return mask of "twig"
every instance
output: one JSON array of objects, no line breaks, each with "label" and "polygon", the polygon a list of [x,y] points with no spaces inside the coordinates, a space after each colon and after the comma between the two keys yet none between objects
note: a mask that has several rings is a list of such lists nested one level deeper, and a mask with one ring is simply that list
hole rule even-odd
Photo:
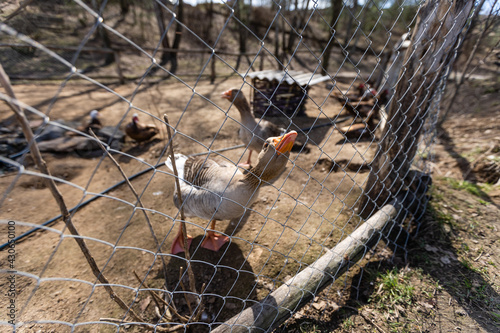
[{"label": "twig", "polygon": [[201,288],[201,292],[199,296],[200,298],[200,302],[197,313],[196,314],[193,321],[196,322],[198,322],[203,312],[204,308],[204,304],[202,301],[202,295],[205,291],[207,286],[204,282]]},{"label": "twig", "polygon": [[[58,205],[66,225],[76,241],[85,257],[93,273],[103,286],[110,296],[120,307],[131,315],[136,321],[144,322],[135,312],[131,307],[126,305],[124,301],[116,294],[107,279],[100,270],[84,240],[80,235],[72,222],[71,217],[62,195],[54,181],[51,177],[43,178],[51,193]],[[35,163],[41,173],[51,176],[47,166],[41,155],[28,121],[24,112],[18,104],[9,101],[8,104],[14,112],[17,119],[21,127],[28,144]],[[11,86],[10,81],[4,70],[0,63],[0,83],[5,89],[7,93],[13,100],[17,100]]]},{"label": "twig", "polygon": [[163,332],[173,332],[177,330],[186,327],[183,325],[176,325],[167,329],[168,328],[158,327],[154,324],[146,323],[141,323],[125,321],[117,319],[111,318],[100,318],[99,321],[104,321],[113,323],[124,324],[136,325],[147,326],[154,326],[152,327],[146,327],[149,329],[159,329]]},{"label": "twig", "polygon": [[170,130],[170,126],[167,115],[164,113],[164,120],[166,124],[169,146],[170,153],[170,157],[172,162],[172,166],[173,172],[175,176],[175,181],[178,194],[181,221],[180,221],[184,239],[184,249],[187,262],[187,267],[189,279],[190,290],[196,294],[195,279],[194,274],[191,265],[191,260],[188,245],[187,230],[185,224],[185,220],[183,206],[182,194],[181,194],[179,178],[176,166],[173,147],[173,141],[172,136]]},{"label": "twig", "polygon": [[[190,299],[189,298],[187,293],[184,293],[184,297],[186,301],[187,305],[189,309],[189,313],[192,315],[194,315],[193,312]],[[180,285],[183,290],[187,290],[186,289],[183,282],[182,283],[183,268],[181,265],[179,272],[179,283]]]},{"label": "twig", "polygon": [[[140,279],[140,278],[135,271],[133,273],[138,281],[143,284],[144,287],[148,290],[155,300],[156,301],[154,302],[159,301],[162,303],[167,307],[181,320],[187,323],[189,320],[189,318],[185,317],[178,313],[176,309],[170,304],[160,297],[154,290],[150,290],[151,289],[150,288],[146,282]],[[160,307],[160,306],[157,302],[157,306]]]},{"label": "twig", "polygon": [[[123,177],[132,192],[136,198],[137,202],[140,207],[145,208],[138,194],[127,176],[124,171],[119,164],[110,153],[104,146],[94,132],[90,128],[90,133],[96,140],[101,149],[105,152],[110,159],[115,165]],[[147,223],[151,233],[157,249],[160,253],[160,258],[162,262],[162,266],[165,278],[165,288],[167,285],[166,281],[167,277],[167,273],[166,264],[163,255],[161,255],[161,245],[157,238],[146,210],[142,209]]]}]

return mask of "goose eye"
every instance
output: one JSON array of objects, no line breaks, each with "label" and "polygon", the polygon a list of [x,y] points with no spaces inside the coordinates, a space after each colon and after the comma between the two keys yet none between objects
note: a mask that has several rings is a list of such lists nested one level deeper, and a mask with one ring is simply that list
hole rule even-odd
[{"label": "goose eye", "polygon": [[267,149],[269,145],[269,143],[268,142],[264,142],[263,149]]}]

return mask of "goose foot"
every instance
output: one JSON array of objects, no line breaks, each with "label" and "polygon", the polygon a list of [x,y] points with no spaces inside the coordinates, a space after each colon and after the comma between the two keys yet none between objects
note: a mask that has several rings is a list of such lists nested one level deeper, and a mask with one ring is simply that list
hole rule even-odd
[{"label": "goose foot", "polygon": [[238,166],[242,168],[250,169],[251,165],[251,160],[252,150],[249,150],[249,152],[248,157],[246,162],[239,163]]},{"label": "goose foot", "polygon": [[243,163],[239,163],[238,166],[239,167],[246,169],[250,169],[251,168],[251,164],[247,162]]},{"label": "goose foot", "polygon": [[[181,228],[180,228],[178,233],[173,242],[171,248],[171,253],[174,254],[184,252],[184,236]],[[188,250],[190,246],[192,241],[192,236],[188,235],[187,236],[188,242],[187,246]]]},{"label": "goose foot", "polygon": [[208,231],[205,239],[201,245],[204,248],[217,252],[225,243],[229,241],[229,237],[223,235],[217,234],[216,233],[212,231]]}]

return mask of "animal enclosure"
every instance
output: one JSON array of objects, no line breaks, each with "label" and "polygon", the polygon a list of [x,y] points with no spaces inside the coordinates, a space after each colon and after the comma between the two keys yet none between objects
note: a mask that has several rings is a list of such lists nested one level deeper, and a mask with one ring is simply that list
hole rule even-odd
[{"label": "animal enclosure", "polygon": [[[2,161],[0,226],[5,260],[0,267],[3,286],[15,285],[13,295],[0,300],[3,309],[14,303],[13,317],[0,317],[2,328],[20,332],[159,331],[269,331],[279,327],[322,292],[333,294],[346,287],[345,276],[361,270],[375,247],[404,251],[410,234],[418,229],[418,220],[427,205],[428,169],[438,111],[447,76],[474,8],[472,1],[429,1],[359,2],[355,1],[250,3],[237,1],[191,5],[178,1],[77,1],[31,5],[14,14],[18,7],[13,0],[2,10],[12,16],[0,24],[0,63],[4,70],[1,93]],[[241,141],[237,132],[242,129],[265,141],[240,115],[237,105],[220,95],[231,88],[249,100],[258,127],[268,121],[288,132],[296,131],[298,135],[281,175],[265,182],[261,173],[253,175],[261,189],[251,194],[252,205],[242,205],[244,215],[211,223],[210,219],[188,216],[173,203],[177,183],[185,180],[164,164],[172,152],[194,157],[207,164],[213,159],[235,167],[251,153],[251,143]],[[128,131],[134,113],[138,123],[154,125],[156,133],[144,140]],[[171,247],[180,227],[193,237],[187,252],[172,253]],[[212,230],[228,239],[217,252],[201,247]],[[273,70],[274,75],[264,84],[251,73]],[[91,110],[98,110],[100,127],[88,125]],[[230,178],[257,172],[240,168]],[[252,155],[252,165],[259,164],[258,151]],[[195,175],[192,187],[204,188]]]}]

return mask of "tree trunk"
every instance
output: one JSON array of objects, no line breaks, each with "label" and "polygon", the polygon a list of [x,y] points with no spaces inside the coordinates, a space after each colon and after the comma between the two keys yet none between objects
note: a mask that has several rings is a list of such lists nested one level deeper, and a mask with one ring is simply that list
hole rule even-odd
[{"label": "tree trunk", "polygon": [[[210,4],[208,10],[208,21],[209,19],[207,31],[205,33],[205,39],[209,44],[212,48],[214,46],[212,37],[213,21],[214,10],[213,9],[213,0],[210,0]],[[210,66],[210,83],[214,85],[216,74],[216,69],[215,65],[216,57],[212,56]]]},{"label": "tree trunk", "polygon": [[[182,25],[180,24],[184,19],[183,15],[184,7],[183,0],[178,0],[178,6],[176,19],[175,34],[173,43],[172,47],[174,50],[178,50],[180,46],[182,34]],[[171,69],[170,69],[172,73],[176,73],[178,65],[177,59],[177,55],[178,55],[177,51],[169,52],[170,56],[171,65]]]},{"label": "tree trunk", "polygon": [[[103,42],[103,47],[109,49],[113,49],[112,44],[107,31],[100,23],[97,30],[99,36]],[[106,53],[105,58],[105,60],[103,66],[107,66],[115,62],[115,57],[114,53]],[[102,12],[100,8],[102,4],[101,5],[101,1],[95,1],[97,2],[93,2],[96,12],[102,14]]]},{"label": "tree trunk", "polygon": [[[281,17],[278,17],[275,21],[275,47],[274,56],[277,61],[278,69],[281,70],[283,69],[282,63],[282,59],[280,55],[279,39],[280,35],[280,27]],[[278,11],[280,10],[278,6],[273,2],[273,7]]]},{"label": "tree trunk", "polygon": [[353,0],[353,8],[349,15],[346,29],[345,30],[345,34],[344,45],[346,48],[349,42],[352,37],[352,26],[354,18],[355,13],[356,14],[358,8],[358,2],[357,0]]},{"label": "tree trunk", "polygon": [[247,13],[244,4],[244,0],[238,0],[235,13],[241,23],[237,22],[238,26],[239,48],[239,54],[235,68],[236,72],[238,70],[241,62],[242,57],[247,53],[246,45],[247,35],[248,35],[245,24],[246,25],[248,21],[247,18]]},{"label": "tree trunk", "polygon": [[328,73],[329,62],[331,53],[333,47],[336,42],[334,37],[339,37],[335,36],[337,32],[336,33],[336,28],[338,21],[339,16],[343,5],[343,0],[331,0],[331,6],[332,14],[330,22],[330,30],[332,34],[331,38],[329,40],[324,52],[323,57],[323,72],[326,76]]},{"label": "tree trunk", "polygon": [[474,4],[474,0],[442,1],[432,0],[424,4],[419,13],[413,33],[412,42],[406,54],[405,59],[393,100],[388,111],[388,122],[381,137],[381,141],[358,208],[361,216],[366,218],[372,215],[377,209],[394,198],[397,194],[407,190],[411,184],[410,167],[414,159],[418,146],[420,134],[434,96],[440,86],[443,70],[453,58],[456,50],[457,38],[465,25]]},{"label": "tree trunk", "polygon": [[[169,63],[171,64],[170,69],[171,74],[175,74],[178,66],[177,63],[177,51],[180,45],[182,33],[182,26],[178,23],[183,21],[183,0],[178,0],[177,10],[175,32],[174,40],[172,46],[173,51],[163,51],[160,61],[159,66],[153,67],[150,72],[152,74],[159,70],[160,66],[165,67]],[[166,29],[165,28],[165,20],[163,8],[154,0],[153,1],[154,11],[155,11],[158,27],[160,34],[162,47],[166,49],[170,49],[170,44]]]}]

